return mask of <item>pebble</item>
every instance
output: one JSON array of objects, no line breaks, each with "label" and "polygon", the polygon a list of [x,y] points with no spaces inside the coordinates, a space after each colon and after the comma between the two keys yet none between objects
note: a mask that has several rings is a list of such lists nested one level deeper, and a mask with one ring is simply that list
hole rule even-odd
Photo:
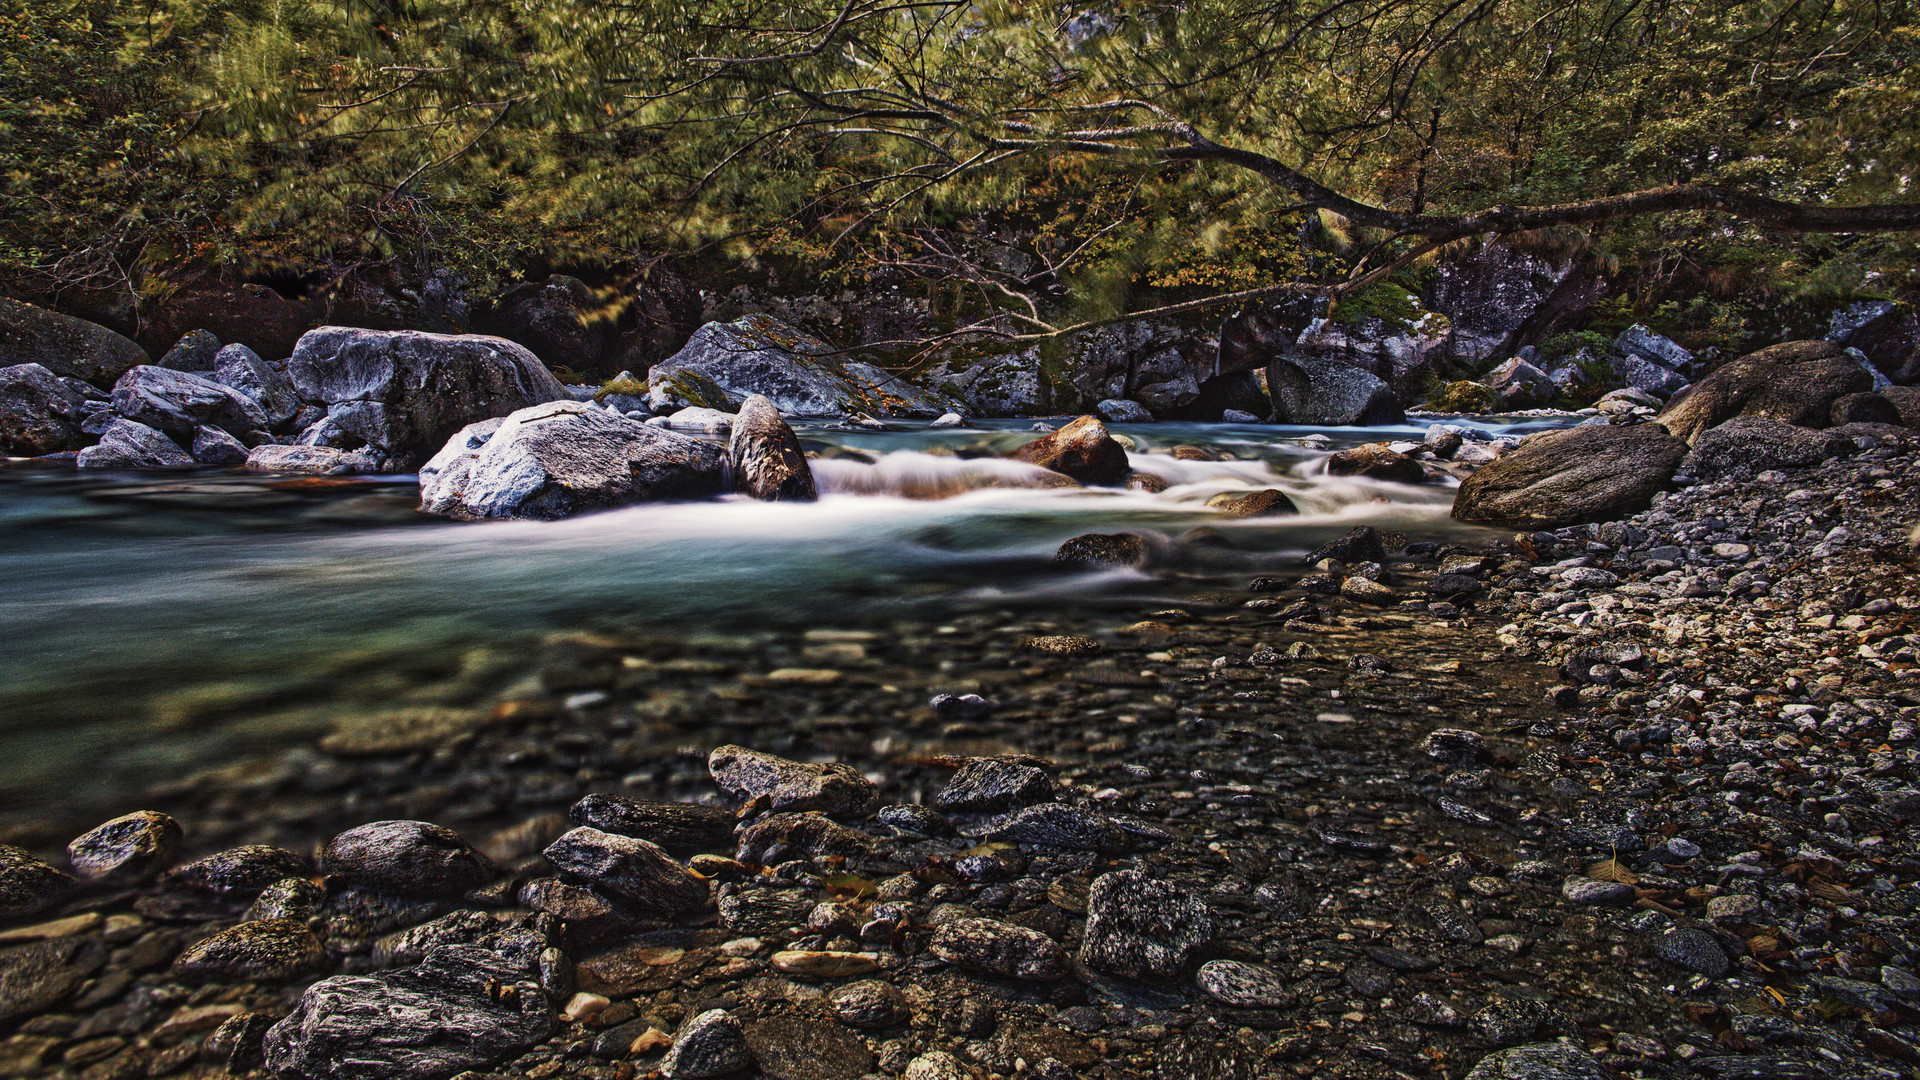
[{"label": "pebble", "polygon": [[1575,1048],[1555,1043],[1544,1043],[1514,1047],[1488,1055],[1466,1074],[1465,1080],[1614,1080],[1613,1074],[1587,1054]]},{"label": "pebble", "polygon": [[1588,905],[1618,907],[1630,906],[1639,896],[1634,886],[1620,883],[1596,880],[1582,877],[1570,877],[1562,886],[1562,896],[1569,902]]},{"label": "pebble", "polygon": [[1054,783],[1045,771],[1028,764],[993,758],[975,758],[966,760],[934,798],[934,805],[942,810],[961,812],[1001,812],[1048,801],[1053,797]]},{"label": "pebble", "polygon": [[31,916],[55,906],[71,894],[75,887],[74,880],[21,848],[0,843],[0,919],[10,920]]},{"label": "pebble", "polygon": [[495,874],[494,864],[453,831],[428,822],[399,820],[368,823],[338,834],[328,842],[321,856],[321,872],[344,882],[413,897],[456,897],[490,880]]},{"label": "pebble", "polygon": [[322,945],[306,923],[289,919],[267,919],[242,923],[209,936],[182,953],[173,963],[173,974],[185,980],[200,982],[287,982],[319,969],[326,957]]},{"label": "pebble", "polygon": [[1020,809],[997,822],[988,834],[990,839],[1096,852],[1115,852],[1127,848],[1127,835],[1120,827],[1104,816],[1063,804],[1043,804]]},{"label": "pebble", "polygon": [[817,978],[842,978],[874,974],[880,969],[877,958],[870,954],[855,952],[831,951],[790,950],[775,953],[771,959],[772,967],[786,974]]},{"label": "pebble", "polygon": [[219,895],[238,894],[252,896],[281,879],[311,875],[312,868],[306,859],[292,851],[263,845],[248,845],[216,853],[178,867],[169,876],[170,880],[203,891]]},{"label": "pebble", "polygon": [[1208,907],[1173,884],[1137,870],[1119,870],[1096,877],[1088,893],[1088,917],[1079,954],[1080,961],[1092,968],[1135,979],[1170,979],[1180,977],[1198,950],[1213,939],[1214,920]]},{"label": "pebble", "polygon": [[565,833],[542,853],[561,878],[606,894],[647,916],[670,916],[706,908],[709,897],[708,884],[648,841],[581,827]]},{"label": "pebble", "polygon": [[594,793],[586,796],[570,808],[568,817],[573,824],[648,841],[673,854],[687,856],[725,848],[730,841],[735,823],[734,815],[723,808],[687,803],[670,803],[638,799],[615,794]]},{"label": "pebble", "polygon": [[1723,978],[1731,969],[1731,963],[1725,951],[1712,935],[1697,929],[1677,929],[1663,935],[1654,942],[1654,951],[1661,959],[1693,972],[1712,978]]},{"label": "pebble", "polygon": [[1205,993],[1224,1004],[1245,1008],[1280,1008],[1291,1004],[1297,999],[1286,979],[1273,969],[1260,965],[1225,959],[1215,959],[1202,964],[1196,973],[1195,982]]},{"label": "pebble", "polygon": [[703,1012],[688,1020],[676,1036],[672,1046],[660,1064],[660,1073],[669,1080],[703,1080],[743,1072],[754,1065],[754,1058],[748,1047],[740,1021],[725,1010],[716,1009]]},{"label": "pebble", "polygon": [[969,970],[1030,981],[1049,982],[1063,978],[1067,972],[1067,954],[1057,943],[1038,931],[988,919],[962,918],[945,922],[936,929],[929,942],[929,951],[938,958]]},{"label": "pebble", "polygon": [[826,998],[837,1016],[850,1026],[865,1030],[879,1030],[898,1026],[907,1022],[911,1011],[906,996],[896,987],[885,981],[868,979],[837,987]]},{"label": "pebble", "polygon": [[167,869],[178,851],[184,835],[181,825],[167,814],[151,811],[137,811],[108,821],[72,841],[66,849],[76,877],[108,884],[123,884],[145,880]]}]

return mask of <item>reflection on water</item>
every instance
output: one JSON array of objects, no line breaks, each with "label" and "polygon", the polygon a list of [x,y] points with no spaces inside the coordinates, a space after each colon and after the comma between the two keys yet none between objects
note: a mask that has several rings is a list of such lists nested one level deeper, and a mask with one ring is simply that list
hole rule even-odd
[{"label": "reflection on water", "polygon": [[[745,500],[639,507],[554,523],[453,524],[415,514],[416,488],[404,479],[267,479],[239,472],[94,476],[33,462],[0,467],[0,754],[0,812],[59,800],[108,804],[117,791],[315,733],[347,710],[479,701],[525,675],[537,639],[558,630],[643,627],[678,633],[801,626],[880,627],[900,617],[937,618],[984,603],[1068,606],[1240,586],[1245,573],[1291,568],[1300,552],[1361,522],[1426,537],[1467,533],[1446,518],[1452,490],[1328,478],[1316,466],[1323,453],[1298,444],[1308,429],[1215,425],[1118,427],[1136,441],[1135,467],[1170,481],[1165,493],[1047,488],[1042,470],[994,458],[1033,437],[1021,422],[981,430],[881,432],[800,429],[817,462],[823,497],[817,504],[766,504]],[[1158,554],[1154,573],[1063,573],[1049,563],[1060,542],[1079,533],[1123,529],[1148,532]],[[1281,487],[1304,511],[1299,518],[1225,520],[1205,506],[1213,495]],[[1418,431],[1416,428],[1329,430],[1338,446]],[[1186,443],[1236,459],[1216,462],[1177,459],[1165,451]],[[1201,527],[1213,531],[1204,545],[1180,542]]]}]

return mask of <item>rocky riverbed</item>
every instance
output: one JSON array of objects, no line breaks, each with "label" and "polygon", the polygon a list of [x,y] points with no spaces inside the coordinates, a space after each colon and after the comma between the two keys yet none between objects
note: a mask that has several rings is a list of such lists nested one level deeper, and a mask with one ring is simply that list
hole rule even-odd
[{"label": "rocky riverbed", "polygon": [[1916,1044],[1912,736],[1920,700],[1914,669],[1913,452],[1892,437],[1808,468],[1728,474],[1666,494],[1634,519],[1481,543],[1437,543],[1357,529],[1294,571],[1246,580],[1244,587],[1047,614],[1023,605],[877,631],[836,626],[731,634],[567,633],[548,640],[536,679],[469,705],[363,713],[289,755],[187,778],[146,794],[145,811],[94,829],[19,826],[0,860],[0,1075],[114,1077],[274,1072],[305,1077],[906,1077],[1909,1076]]}]

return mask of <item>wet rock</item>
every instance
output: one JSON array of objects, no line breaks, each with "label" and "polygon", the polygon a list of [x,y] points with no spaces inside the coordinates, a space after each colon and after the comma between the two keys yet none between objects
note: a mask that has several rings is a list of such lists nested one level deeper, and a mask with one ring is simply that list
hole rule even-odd
[{"label": "wet rock", "polygon": [[460,910],[395,934],[376,943],[373,953],[375,961],[384,965],[403,966],[420,962],[436,948],[449,945],[477,946],[503,958],[517,969],[530,975],[538,970],[540,956],[548,943],[546,937],[530,927],[531,918],[523,913],[507,914],[468,910]]},{"label": "wet rock", "polygon": [[1050,801],[1054,792],[1054,781],[1045,771],[1028,764],[998,758],[973,758],[965,761],[934,798],[934,805],[944,810],[964,812],[1001,812]]},{"label": "wet rock", "polygon": [[115,384],[112,394],[113,410],[122,417],[154,428],[181,442],[190,442],[200,426],[214,426],[237,436],[269,426],[268,416],[257,403],[234,389],[197,375],[141,364],[128,370]]},{"label": "wet rock", "polygon": [[9,845],[0,844],[0,921],[24,918],[48,909],[65,900],[75,889],[74,879],[43,862],[26,850]]},{"label": "wet rock", "polygon": [[840,419],[857,412],[877,416],[938,416],[952,409],[954,402],[868,364],[839,360],[830,345],[765,314],[753,313],[731,323],[708,323],[697,330],[679,352],[648,370],[649,404],[655,413],[669,414],[691,405],[732,412],[750,395],[763,395],[785,417]]},{"label": "wet rock", "polygon": [[1830,341],[1799,341],[1775,345],[1724,364],[1697,382],[1690,391],[1671,402],[1656,418],[1675,436],[1692,446],[1704,432],[1738,416],[1761,417],[1803,427],[1820,427],[1827,423],[1833,402],[1846,395],[1873,390],[1873,380],[1866,370]]},{"label": "wet rock", "polygon": [[762,888],[747,884],[730,884],[721,887],[718,894],[718,908],[722,925],[735,934],[759,937],[780,935],[793,927],[806,925],[816,903],[816,896],[797,889]]},{"label": "wet rock", "polygon": [[703,1012],[688,1020],[677,1035],[673,1045],[660,1065],[660,1073],[669,1080],[700,1080],[731,1075],[751,1068],[755,1063],[739,1020],[724,1010],[715,1009]]},{"label": "wet rock", "polygon": [[872,841],[865,835],[838,824],[819,812],[802,813],[777,813],[764,816],[739,833],[736,858],[744,862],[765,862],[770,850],[779,845],[813,856],[863,857],[872,854]]},{"label": "wet rock", "polygon": [[74,937],[35,942],[0,950],[0,1023],[37,1013],[60,1003],[80,987],[107,960],[107,951],[96,937]]},{"label": "wet rock", "polygon": [[691,803],[671,803],[643,800],[620,795],[595,793],[587,795],[570,809],[569,818],[574,825],[588,826],[610,833],[646,840],[673,854],[684,857],[723,850],[733,844],[734,815],[726,809]]},{"label": "wet rock", "polygon": [[325,899],[325,892],[309,879],[294,877],[282,879],[264,888],[244,916],[245,920],[290,919],[303,922],[316,916]]},{"label": "wet rock", "polygon": [[1025,807],[996,822],[988,835],[990,839],[1017,843],[1036,844],[1082,851],[1113,852],[1124,850],[1128,842],[1124,830],[1105,817],[1073,806],[1050,803]]},{"label": "wet rock", "polygon": [[1430,758],[1447,764],[1464,765],[1488,760],[1492,757],[1484,737],[1470,730],[1449,728],[1432,730],[1422,741],[1422,749]]},{"label": "wet rock", "polygon": [[308,474],[342,474],[375,472],[379,466],[374,457],[362,451],[350,452],[320,446],[264,444],[252,448],[247,457],[244,467],[256,471]]},{"label": "wet rock", "polygon": [[767,397],[756,394],[747,398],[741,405],[731,433],[728,452],[735,490],[764,501],[814,501],[817,497],[816,485],[803,450],[791,429]]},{"label": "wet rock", "polygon": [[301,401],[292,381],[281,368],[267,362],[245,345],[233,344],[220,349],[215,359],[210,377],[213,381],[228,387],[254,402],[265,416],[267,423],[261,426],[277,428],[290,422],[300,410]]},{"label": "wet rock", "polygon": [[622,901],[643,916],[666,917],[704,908],[709,900],[707,884],[650,842],[583,827],[570,830],[547,848],[543,854],[563,880],[594,888]]},{"label": "wet rock", "polygon": [[1124,399],[1105,399],[1096,404],[1095,410],[1103,420],[1112,423],[1136,423],[1151,422],[1154,418],[1150,410],[1136,402]]},{"label": "wet rock", "polygon": [[1267,384],[1278,423],[1300,425],[1365,426],[1399,423],[1406,418],[1399,399],[1385,381],[1367,371],[1339,360],[1301,355],[1275,356],[1267,366]]},{"label": "wet rock", "polygon": [[1573,1047],[1555,1043],[1542,1043],[1515,1047],[1486,1056],[1467,1075],[1465,1080],[1614,1080],[1614,1074],[1588,1054]]},{"label": "wet rock", "polygon": [[713,750],[707,762],[715,784],[735,798],[777,811],[816,811],[838,818],[849,820],[867,816],[878,802],[878,788],[855,769],[840,763],[814,764],[793,761],[729,744]]},{"label": "wet rock", "polygon": [[554,1020],[543,990],[496,955],[476,947],[457,945],[438,948],[416,968],[368,976],[348,975],[323,979],[304,992],[290,1015],[270,1028],[263,1041],[266,1068],[312,1080],[442,1080],[460,1071],[492,1065],[547,1037]]},{"label": "wet rock", "polygon": [[1123,484],[1130,470],[1126,451],[1112,439],[1097,417],[1083,415],[1057,431],[1037,439],[1016,451],[1013,457],[1061,473],[1086,484],[1117,486]]},{"label": "wet rock", "polygon": [[490,880],[496,874],[492,862],[450,829],[422,821],[382,821],[360,826],[335,835],[327,844],[321,859],[321,872],[345,882],[414,897],[451,897],[460,895]]},{"label": "wet rock", "polygon": [[745,1029],[747,1043],[767,1080],[856,1080],[872,1070],[874,1058],[859,1038],[833,1017],[809,1010],[803,1014],[789,1013],[752,1022]]},{"label": "wet rock", "polygon": [[77,877],[116,884],[143,880],[169,868],[185,835],[179,823],[167,815],[152,811],[137,811],[108,821],[72,841],[67,847],[68,857]]},{"label": "wet rock", "polygon": [[1696,929],[1676,929],[1665,934],[1654,941],[1654,952],[1663,960],[1710,978],[1723,978],[1731,969],[1731,961],[1717,940],[1709,933]]},{"label": "wet rock", "polygon": [[158,430],[130,420],[115,420],[103,433],[99,442],[80,451],[76,461],[77,467],[84,469],[154,469],[188,467],[196,464],[191,456]]},{"label": "wet rock", "polygon": [[87,441],[81,425],[87,414],[87,401],[82,395],[63,383],[50,369],[38,364],[17,364],[0,369],[0,456],[36,456],[80,449]]},{"label": "wet rock", "polygon": [[464,426],[570,396],[533,353],[502,338],[323,326],[302,335],[286,364],[286,373],[303,401],[327,407],[331,427],[352,445],[333,444],[340,448],[373,447],[386,471],[410,471],[419,467]]},{"label": "wet rock", "polygon": [[713,444],[614,414],[585,402],[557,401],[520,410],[457,432],[420,470],[422,510],[461,518],[521,518],[552,519],[646,502],[705,498],[721,493],[727,454]]},{"label": "wet rock", "polygon": [[1425,478],[1425,472],[1417,461],[1391,450],[1383,443],[1374,443],[1335,452],[1325,461],[1328,473],[1334,476],[1354,476],[1371,479],[1411,484],[1421,483]]},{"label": "wet rock", "polygon": [[876,1030],[899,1026],[910,1018],[910,1008],[905,995],[891,983],[869,979],[836,988],[827,996],[828,1003],[841,1020],[853,1027],[866,1030]]},{"label": "wet rock", "polygon": [[1620,518],[1647,507],[1656,493],[1667,489],[1688,448],[1656,424],[1578,427],[1529,436],[1514,450],[1470,475],[1457,492],[1451,515],[1458,520],[1538,529]]},{"label": "wet rock", "polygon": [[302,856],[284,849],[261,845],[248,845],[213,854],[180,867],[169,875],[170,881],[215,894],[242,894],[251,896],[283,878],[309,876],[313,870]]},{"label": "wet rock", "polygon": [[1061,545],[1053,558],[1056,563],[1094,567],[1120,566],[1137,567],[1145,564],[1149,557],[1150,551],[1146,537],[1133,533],[1088,534],[1070,539]]},{"label": "wet rock", "polygon": [[217,356],[222,346],[220,339],[212,332],[202,329],[193,329],[180,336],[158,362],[158,366],[178,371],[201,373],[211,372],[215,369]]},{"label": "wet rock", "polygon": [[1169,979],[1179,977],[1196,952],[1213,938],[1214,922],[1208,907],[1171,882],[1155,878],[1140,870],[1120,870],[1097,877],[1088,893],[1088,917],[1079,954],[1080,961],[1092,968],[1135,979]]},{"label": "wet rock", "polygon": [[1572,903],[1598,906],[1623,907],[1631,905],[1637,898],[1637,890],[1631,885],[1579,877],[1570,877],[1563,883],[1562,897]]},{"label": "wet rock", "polygon": [[993,920],[961,918],[945,922],[936,929],[929,943],[929,950],[940,959],[972,971],[1031,981],[1056,981],[1067,974],[1067,954],[1056,942],[1037,931]]},{"label": "wet rock", "polygon": [[132,366],[148,363],[148,355],[138,344],[103,326],[10,299],[0,298],[0,366],[38,364],[56,375],[72,377],[100,387],[109,386]]},{"label": "wet rock", "polygon": [[272,983],[288,982],[317,970],[325,962],[325,952],[320,942],[306,923],[285,918],[244,922],[218,932],[192,946],[175,960],[172,970],[179,979],[202,982],[249,982]]},{"label": "wet rock", "polygon": [[1299,509],[1285,493],[1277,489],[1265,489],[1232,497],[1208,504],[1225,516],[1236,518],[1298,515]]},{"label": "wet rock", "polygon": [[1535,408],[1545,405],[1557,395],[1559,387],[1547,373],[1522,359],[1514,356],[1486,375],[1482,381],[1493,394],[1498,408],[1507,411]]},{"label": "wet rock", "polygon": [[908,1063],[903,1074],[904,1080],[972,1080],[972,1075],[958,1059],[944,1051],[934,1050],[914,1056]]},{"label": "wet rock", "polygon": [[1309,552],[1302,560],[1303,564],[1311,565],[1327,560],[1333,560],[1352,565],[1383,562],[1387,556],[1379,533],[1373,526],[1358,526],[1341,538],[1322,545]]},{"label": "wet rock", "polygon": [[1798,468],[1816,464],[1831,457],[1852,455],[1857,449],[1851,438],[1836,432],[1820,431],[1758,416],[1739,416],[1700,433],[1682,464],[1682,470],[1700,480],[1718,480],[1738,473],[1744,475],[1772,469]]},{"label": "wet rock", "polygon": [[1285,978],[1271,968],[1234,960],[1218,959],[1202,964],[1196,974],[1196,982],[1205,993],[1224,1004],[1245,1008],[1280,1008],[1293,1004],[1296,998]]},{"label": "wet rock", "polygon": [[232,435],[219,428],[209,426],[199,428],[193,436],[189,449],[190,455],[196,463],[208,465],[241,465],[248,460],[249,452],[246,446]]}]

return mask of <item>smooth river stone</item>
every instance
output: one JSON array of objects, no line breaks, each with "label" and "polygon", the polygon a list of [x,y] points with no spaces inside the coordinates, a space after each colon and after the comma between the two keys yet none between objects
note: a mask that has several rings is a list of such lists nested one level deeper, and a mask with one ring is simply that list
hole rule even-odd
[{"label": "smooth river stone", "polygon": [[1277,972],[1268,967],[1232,960],[1218,959],[1202,964],[1196,975],[1196,982],[1205,993],[1225,1004],[1249,1008],[1277,1008],[1290,1004],[1296,999],[1285,979]]}]

